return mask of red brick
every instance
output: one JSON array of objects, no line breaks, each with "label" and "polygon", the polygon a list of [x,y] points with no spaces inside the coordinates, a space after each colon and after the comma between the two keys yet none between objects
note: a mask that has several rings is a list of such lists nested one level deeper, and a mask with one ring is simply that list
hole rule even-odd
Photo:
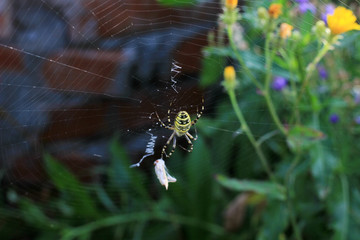
[{"label": "red brick", "polygon": [[49,86],[58,90],[63,90],[96,93],[100,94],[105,93],[114,82],[114,78],[119,62],[126,61],[122,53],[114,51],[80,50],[66,50],[53,55],[50,59],[44,66],[43,72]]},{"label": "red brick", "polygon": [[90,137],[100,133],[100,132],[104,130],[104,118],[106,114],[106,109],[103,105],[99,104],[100,105],[85,106],[77,108],[63,109],[55,110],[50,113],[50,123],[42,135],[42,139],[44,142],[48,142],[85,137]]},{"label": "red brick", "polygon": [[8,39],[11,35],[14,29],[12,24],[13,12],[11,6],[11,1],[9,0],[4,0],[0,1],[0,38],[3,39]]},{"label": "red brick", "polygon": [[13,159],[11,159],[12,163],[11,167],[7,172],[7,177],[10,181],[23,182],[29,182],[34,184],[43,182],[46,178],[46,174],[43,167],[40,153],[35,154],[35,153],[31,154],[27,153],[26,155],[19,156]]}]

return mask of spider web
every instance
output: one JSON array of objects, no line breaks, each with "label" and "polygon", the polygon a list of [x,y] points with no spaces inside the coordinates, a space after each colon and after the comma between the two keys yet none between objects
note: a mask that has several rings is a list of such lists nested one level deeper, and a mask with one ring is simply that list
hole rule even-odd
[{"label": "spider web", "polygon": [[[203,129],[222,133],[235,140],[241,133],[238,122],[229,118],[217,116],[219,103],[227,97],[219,83],[208,89],[201,89],[198,84],[203,54],[196,49],[206,45],[208,32],[218,30],[218,14],[222,11],[218,1],[198,1],[184,7],[180,0],[177,7],[163,7],[155,1],[82,0],[2,0],[0,4],[0,13],[4,20],[0,21],[0,50],[4,55],[1,60],[0,91],[1,118],[0,123],[0,163],[8,182],[17,184],[26,192],[31,194],[33,186],[43,181],[45,175],[41,165],[44,152],[49,152],[74,170],[83,170],[94,164],[107,164],[110,158],[109,145],[115,136],[124,147],[132,162],[128,165],[141,161],[144,168],[134,168],[133,171],[145,171],[153,174],[152,162],[159,158],[161,149],[172,132],[160,127],[155,112],[163,119],[167,119],[167,112],[171,106],[170,114],[172,121],[178,111],[184,109],[194,116],[201,105],[201,97],[205,98],[205,110],[199,122],[203,119],[212,119],[212,125],[203,124]],[[274,129],[274,123],[253,118],[249,123],[252,128],[263,127]],[[243,1],[246,11],[256,13],[256,9],[263,1]],[[172,163],[172,174],[182,168],[182,162]],[[141,181],[145,184],[155,180],[147,174]],[[246,100],[249,105],[258,105],[260,99]],[[253,157],[251,149],[245,149],[243,156]],[[178,144],[186,148],[187,143],[180,140]],[[244,31],[243,40],[251,40]],[[265,108],[256,111],[268,113]],[[177,148],[175,152],[182,152],[182,148]],[[219,160],[217,166],[224,164]],[[223,150],[219,148],[219,157]],[[250,109],[245,114],[252,114]],[[302,25],[294,25],[299,29]]]},{"label": "spider web", "polygon": [[[195,75],[187,75],[186,70],[182,72],[182,67],[189,68],[188,62],[181,62],[173,55],[189,54],[180,52],[180,44],[186,39],[202,39],[207,37],[207,33],[217,27],[217,14],[221,12],[218,1],[201,1],[191,6],[195,9],[189,13],[189,8],[174,8],[170,10],[161,7],[154,1],[66,1],[48,0],[28,1],[2,1],[0,7],[6,20],[2,26],[1,33],[4,39],[0,44],[5,54],[11,54],[5,59],[1,79],[2,92],[1,101],[3,117],[1,162],[5,169],[12,168],[14,163],[10,159],[22,158],[25,154],[28,162],[31,166],[33,160],[41,157],[43,148],[38,145],[40,136],[52,124],[66,125],[63,132],[46,136],[46,149],[58,149],[64,143],[64,150],[72,152],[74,148],[85,149],[85,155],[94,156],[100,161],[107,158],[105,143],[85,144],[80,136],[76,139],[77,127],[70,129],[66,127],[68,120],[66,113],[75,108],[78,112],[92,112],[98,117],[106,117],[109,121],[99,124],[88,124],[89,128],[102,127],[106,125],[119,125],[118,120],[125,120],[127,126],[118,126],[116,129],[123,138],[139,134],[139,138],[149,139],[148,128],[143,125],[138,131],[133,128],[138,121],[148,121],[149,126],[153,126],[154,110],[164,114],[172,101],[180,102],[191,107],[197,105],[196,100],[191,103],[194,96],[188,92],[179,92],[185,78],[188,82],[197,80]],[[111,69],[109,61],[104,64],[105,70],[93,69],[84,65],[94,63],[96,58],[105,56],[109,59],[118,59],[117,65]],[[101,102],[115,99],[121,103],[110,103],[111,113],[101,112]],[[205,93],[209,98],[205,100],[208,106],[213,106],[212,97],[217,95],[218,89],[212,89]],[[88,62],[81,64],[74,61],[82,61],[78,56],[83,53],[88,55]],[[52,111],[65,116],[58,120],[50,119]],[[228,129],[210,128],[235,134],[230,122]],[[80,116],[72,116],[71,120],[75,119],[87,121]],[[154,108],[143,110],[142,105],[150,105]],[[178,15],[178,19],[171,19],[174,12]],[[202,55],[191,56],[199,61]],[[61,140],[63,135],[68,136],[70,140]],[[146,140],[140,148],[146,150]],[[82,79],[73,77],[82,74]],[[88,102],[91,108],[84,107]],[[247,6],[246,10],[255,11]],[[268,124],[255,122],[252,124]],[[107,136],[106,132],[99,135]],[[105,85],[111,86],[106,90]],[[196,47],[196,40],[192,45]],[[245,41],[248,35],[244,34]]]},{"label": "spider web", "polygon": [[[27,195],[35,191],[30,186],[41,183],[47,178],[43,165],[43,155],[48,152],[72,170],[82,179],[91,176],[91,166],[105,165],[109,163],[111,156],[109,147],[115,136],[125,149],[131,160],[130,165],[144,159],[145,167],[134,171],[153,172],[152,162],[160,156],[159,152],[169,136],[169,131],[160,127],[155,112],[165,119],[171,104],[173,108],[170,113],[172,119],[181,108],[193,115],[200,104],[203,94],[197,85],[198,79],[195,73],[200,70],[202,54],[200,48],[206,45],[207,32],[216,28],[219,6],[216,1],[202,2],[184,7],[168,7],[160,5],[155,1],[120,1],[116,0],[88,1],[26,0],[28,1],[2,1],[0,7],[5,19],[1,27],[1,37],[0,46],[3,57],[0,81],[1,91],[0,103],[2,108],[0,161],[6,184],[14,184]],[[147,176],[140,180],[145,184],[154,179]],[[180,142],[180,146],[187,147],[185,143]]]}]

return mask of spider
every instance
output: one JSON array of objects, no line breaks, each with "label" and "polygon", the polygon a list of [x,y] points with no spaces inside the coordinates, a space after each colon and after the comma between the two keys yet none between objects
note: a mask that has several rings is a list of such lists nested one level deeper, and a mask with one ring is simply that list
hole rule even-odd
[{"label": "spider", "polygon": [[[173,126],[171,123],[170,117],[170,113],[171,109],[169,109],[167,114],[168,116],[168,125],[165,124],[160,118],[157,112],[155,112],[160,123],[162,127],[172,130],[173,132],[167,141],[162,150],[161,155],[161,159],[163,159],[163,155],[164,155],[168,158],[172,155],[175,150],[176,146],[176,141],[177,137],[181,137],[184,136],[190,146],[190,149],[188,149],[182,148],[189,152],[192,152],[193,148],[193,144],[191,140],[195,141],[196,139],[197,141],[197,134],[194,138],[189,132],[191,126],[195,125],[200,118],[204,109],[204,100],[202,97],[202,106],[200,112],[198,111],[199,109],[197,108],[197,117],[192,122],[189,113],[186,111],[179,111],[176,115]],[[168,155],[166,152],[167,146],[169,145],[172,140],[174,140],[173,141],[172,149]]]}]

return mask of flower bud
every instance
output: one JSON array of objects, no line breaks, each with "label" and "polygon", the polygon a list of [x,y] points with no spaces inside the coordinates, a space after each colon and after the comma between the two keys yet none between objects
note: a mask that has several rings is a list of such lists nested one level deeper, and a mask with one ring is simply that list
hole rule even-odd
[{"label": "flower bud", "polygon": [[294,27],[286,23],[282,23],[280,26],[280,36],[282,39],[286,39],[291,36],[293,28]]},{"label": "flower bud", "polygon": [[271,18],[276,19],[278,18],[281,13],[282,15],[282,5],[277,3],[272,3],[274,4],[271,4],[268,10],[268,12]]},{"label": "flower bud", "polygon": [[240,17],[239,10],[236,8],[238,3],[238,0],[226,0],[225,4],[225,8],[223,8],[224,12],[224,13],[220,15],[221,20],[227,25],[232,25],[236,23],[236,21],[240,19]]},{"label": "flower bud", "polygon": [[236,89],[237,84],[236,79],[236,75],[235,70],[233,66],[226,66],[224,70],[224,79],[223,83],[222,83],[224,87],[227,91]]},{"label": "flower bud", "polygon": [[294,30],[292,33],[292,35],[291,35],[293,40],[295,41],[299,41],[301,38],[301,34],[298,30]]},{"label": "flower bud", "polygon": [[229,10],[233,10],[237,7],[238,3],[238,0],[226,0],[225,5],[225,7]]},{"label": "flower bud", "polygon": [[259,7],[257,10],[257,13],[259,20],[268,20],[269,16],[269,14],[267,10],[263,7]]},{"label": "flower bud", "polygon": [[320,39],[328,39],[331,33],[329,28],[327,28],[325,22],[321,20],[320,20],[316,22],[315,26],[313,26],[312,30],[316,36]]}]

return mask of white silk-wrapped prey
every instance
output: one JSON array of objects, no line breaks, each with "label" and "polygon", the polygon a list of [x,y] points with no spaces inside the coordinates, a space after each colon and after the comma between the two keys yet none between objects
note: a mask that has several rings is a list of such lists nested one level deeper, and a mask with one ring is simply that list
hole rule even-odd
[{"label": "white silk-wrapped prey", "polygon": [[171,182],[176,182],[176,179],[169,174],[164,161],[165,160],[159,159],[154,162],[155,168],[155,172],[158,179],[161,185],[165,186],[166,190],[168,189],[168,183]]}]

